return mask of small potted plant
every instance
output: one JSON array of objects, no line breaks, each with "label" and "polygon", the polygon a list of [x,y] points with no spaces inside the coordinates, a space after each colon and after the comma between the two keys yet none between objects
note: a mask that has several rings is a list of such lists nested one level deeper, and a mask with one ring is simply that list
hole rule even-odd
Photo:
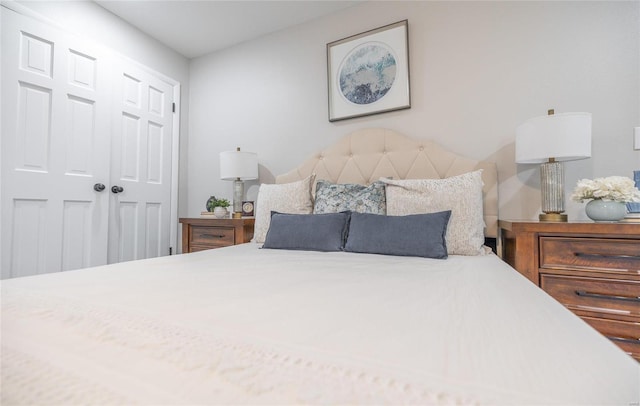
[{"label": "small potted plant", "polygon": [[226,199],[223,198],[218,200],[215,196],[211,196],[208,200],[206,204],[206,208],[208,212],[213,212],[215,217],[219,218],[223,218],[227,217],[229,213],[227,208],[230,206],[230,202]]}]

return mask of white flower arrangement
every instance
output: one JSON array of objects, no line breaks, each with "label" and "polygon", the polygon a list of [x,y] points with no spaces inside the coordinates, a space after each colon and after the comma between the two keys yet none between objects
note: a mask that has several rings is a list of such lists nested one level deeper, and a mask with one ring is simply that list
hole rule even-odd
[{"label": "white flower arrangement", "polygon": [[571,197],[573,201],[583,202],[587,200],[592,200],[599,199],[607,201],[612,201],[624,203],[633,202],[640,202],[640,191],[635,186],[634,182],[629,178],[621,176],[609,176],[611,177],[597,178],[592,180],[588,179],[582,179],[578,181]]}]

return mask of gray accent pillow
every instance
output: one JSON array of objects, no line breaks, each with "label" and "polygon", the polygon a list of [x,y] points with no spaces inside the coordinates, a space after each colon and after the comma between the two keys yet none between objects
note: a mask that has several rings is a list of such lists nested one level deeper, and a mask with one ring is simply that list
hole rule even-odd
[{"label": "gray accent pillow", "polygon": [[414,256],[441,259],[447,259],[446,233],[451,211],[401,216],[388,216],[360,213],[351,213],[349,232],[344,250],[351,252],[406,256]]},{"label": "gray accent pillow", "polygon": [[387,215],[406,215],[437,212],[447,210],[452,210],[447,232],[447,246],[449,254],[462,255],[483,255],[487,251],[483,248],[484,238],[483,192],[482,169],[443,179],[416,179],[394,180],[380,179],[386,185]]},{"label": "gray accent pillow", "polygon": [[384,183],[377,181],[368,186],[356,184],[336,184],[321,180],[316,183],[316,194],[314,206],[314,214],[327,213],[335,213],[345,211],[350,211],[362,213],[386,214],[386,200],[385,187]]},{"label": "gray accent pillow", "polygon": [[306,215],[271,212],[271,219],[269,228],[262,248],[319,251],[343,251],[349,224],[350,212],[320,214],[316,215],[312,214]]}]

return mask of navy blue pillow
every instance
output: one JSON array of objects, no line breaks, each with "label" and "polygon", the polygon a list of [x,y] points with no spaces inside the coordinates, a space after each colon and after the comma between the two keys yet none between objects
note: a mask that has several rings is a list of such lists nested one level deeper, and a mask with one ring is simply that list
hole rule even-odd
[{"label": "navy blue pillow", "polygon": [[270,225],[262,248],[279,249],[323,251],[343,251],[349,224],[350,212],[318,214],[286,214],[272,211]]},{"label": "navy blue pillow", "polygon": [[406,256],[415,256],[440,259],[447,259],[447,252],[445,236],[451,212],[451,210],[435,213],[400,216],[388,216],[353,212],[351,215],[348,238],[344,250],[351,252]]}]

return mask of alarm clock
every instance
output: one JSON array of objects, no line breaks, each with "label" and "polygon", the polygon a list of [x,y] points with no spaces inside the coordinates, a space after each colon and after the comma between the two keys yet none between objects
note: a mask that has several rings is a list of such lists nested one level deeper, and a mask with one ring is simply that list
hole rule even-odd
[{"label": "alarm clock", "polygon": [[242,216],[246,217],[250,217],[254,216],[254,202],[252,201],[243,201],[242,204]]}]

